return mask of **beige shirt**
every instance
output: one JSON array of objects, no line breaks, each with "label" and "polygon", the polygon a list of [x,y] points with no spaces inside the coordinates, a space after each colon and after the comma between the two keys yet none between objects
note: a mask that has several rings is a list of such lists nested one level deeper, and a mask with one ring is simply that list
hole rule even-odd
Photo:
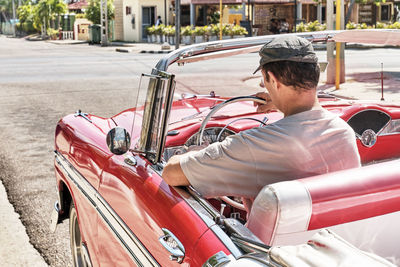
[{"label": "beige shirt", "polygon": [[182,170],[193,187],[205,197],[226,196],[237,196],[254,199],[258,193],[265,185],[281,181],[297,179],[360,166],[360,159],[356,143],[355,133],[347,123],[337,116],[324,109],[318,109],[299,113],[289,116],[267,126],[254,128],[229,137],[222,142],[214,143],[202,150],[182,157],[180,163]]}]

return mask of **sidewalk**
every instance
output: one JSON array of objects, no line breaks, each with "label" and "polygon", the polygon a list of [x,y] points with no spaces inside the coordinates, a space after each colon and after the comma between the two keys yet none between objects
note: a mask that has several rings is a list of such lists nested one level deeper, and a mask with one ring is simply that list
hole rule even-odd
[{"label": "sidewalk", "polygon": [[[116,52],[135,53],[168,53],[175,50],[175,45],[169,45],[164,48],[164,44],[152,43],[134,43],[116,42],[112,42],[106,47],[115,47]],[[59,45],[69,45],[86,44],[91,45],[87,41],[73,40],[46,40],[46,42]],[[94,46],[100,47],[100,44],[91,44]],[[185,45],[180,45],[181,47]]]},{"label": "sidewalk", "polygon": [[[381,73],[379,72],[354,72],[346,73],[346,82],[341,84],[339,89],[336,89],[334,84],[325,84],[326,78],[326,73],[322,74],[318,88],[320,90],[334,95],[340,98],[364,100],[370,100],[374,102],[379,102],[382,96]],[[389,104],[395,102],[396,104],[400,104],[400,77],[398,73],[392,72],[384,72],[383,79],[383,89],[384,103]]]},{"label": "sidewalk", "polygon": [[30,243],[25,228],[20,221],[19,216],[14,210],[13,206],[9,203],[5,189],[1,181],[0,182],[0,245],[0,258],[1,266],[8,267],[20,266],[41,267],[48,266],[42,257],[34,247]]}]

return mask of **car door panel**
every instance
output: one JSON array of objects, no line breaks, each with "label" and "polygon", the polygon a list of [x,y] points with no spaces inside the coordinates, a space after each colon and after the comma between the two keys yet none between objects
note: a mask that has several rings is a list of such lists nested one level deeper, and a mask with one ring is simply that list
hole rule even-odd
[{"label": "car door panel", "polygon": [[[139,157],[136,157],[137,163],[136,167],[129,166],[125,163],[123,156],[113,156],[104,170],[99,191],[102,196],[121,218],[132,231],[146,249],[160,265],[175,266],[174,262],[170,261],[168,252],[160,243],[158,239],[163,235],[162,228],[166,228],[172,232],[182,243],[186,251],[188,261],[193,253],[193,248],[198,239],[208,228],[198,216],[185,202],[178,194],[171,189],[151,167],[147,162]],[[105,233],[100,233],[100,238],[102,239],[106,237]],[[100,232],[105,229],[99,229]],[[100,243],[104,242],[100,239]]]}]

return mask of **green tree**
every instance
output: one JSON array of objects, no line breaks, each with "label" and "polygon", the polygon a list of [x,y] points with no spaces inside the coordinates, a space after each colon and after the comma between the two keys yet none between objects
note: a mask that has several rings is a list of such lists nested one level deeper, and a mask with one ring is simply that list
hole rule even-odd
[{"label": "green tree", "polygon": [[60,25],[60,17],[61,15],[66,13],[67,11],[67,6],[64,2],[63,0],[47,0],[49,1],[50,11],[51,26],[54,30],[55,27],[54,24],[57,19],[57,25]]},{"label": "green tree", "polygon": [[17,10],[17,14],[19,21],[17,25],[19,29],[25,32],[30,33],[35,31],[35,29],[33,25],[34,23],[34,19],[33,6],[31,3],[27,3],[29,4],[19,6]]},{"label": "green tree", "polygon": [[50,7],[47,0],[40,0],[38,4],[35,5],[33,9],[34,17],[34,22],[33,24],[36,29],[41,31],[42,35],[46,35],[46,30],[49,24],[50,18]]},{"label": "green tree", "polygon": [[[85,12],[86,16],[87,19],[91,21],[95,24],[99,24],[101,23],[100,18],[100,0],[90,0],[89,4]],[[113,1],[111,0],[107,0],[107,15],[108,21],[114,19],[114,10]]]},{"label": "green tree", "polygon": [[1,20],[4,21],[8,21],[12,16],[12,4],[11,0],[0,0],[0,12]]},{"label": "green tree", "polygon": [[67,7],[65,3],[61,0],[40,0],[33,8],[33,25],[37,30],[41,30],[43,35],[47,35],[47,28],[54,28],[55,20],[60,20],[60,15],[67,12]]}]

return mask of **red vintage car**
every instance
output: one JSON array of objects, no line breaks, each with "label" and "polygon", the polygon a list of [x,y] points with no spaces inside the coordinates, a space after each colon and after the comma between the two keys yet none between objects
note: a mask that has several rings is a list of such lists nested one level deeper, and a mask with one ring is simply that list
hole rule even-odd
[{"label": "red vintage car", "polygon": [[[297,245],[305,242],[320,229],[329,228],[346,239],[357,248],[374,253],[396,264],[400,263],[399,234],[398,227],[400,220],[400,161],[396,160],[345,171],[269,185],[260,194],[267,204],[248,217],[239,199],[227,196],[215,199],[205,199],[191,187],[170,187],[161,178],[164,164],[172,155],[185,152],[190,145],[205,141],[212,143],[244,130],[265,125],[282,118],[282,113],[257,114],[252,102],[261,100],[251,96],[228,98],[219,97],[212,93],[206,96],[189,95],[173,100],[177,76],[166,71],[170,65],[192,62],[255,51],[273,36],[258,37],[200,44],[179,49],[163,57],[150,74],[143,74],[135,106],[109,118],[103,118],[78,111],[61,119],[57,125],[55,135],[55,168],[58,196],[52,219],[52,230],[63,220],[69,217],[72,255],[75,266],[284,266],[282,252],[272,246]],[[400,106],[343,100],[327,95],[319,95],[322,105],[348,122],[355,131],[360,154],[364,163],[400,156]],[[303,34],[312,41],[330,39],[333,33]],[[316,238],[311,244],[324,244]],[[384,266],[390,266],[389,262],[382,260]]]}]

